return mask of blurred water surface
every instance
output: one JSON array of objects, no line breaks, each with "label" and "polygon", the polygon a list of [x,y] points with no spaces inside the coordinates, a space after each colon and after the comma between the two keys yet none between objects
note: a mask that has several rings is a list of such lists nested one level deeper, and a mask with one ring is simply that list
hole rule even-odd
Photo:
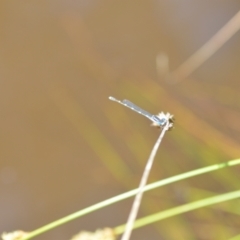
[{"label": "blurred water surface", "polygon": [[[159,53],[168,54],[170,72],[177,68],[206,42],[237,13],[240,5],[237,1],[156,1],[124,1],[95,0],[69,1],[4,1],[0,2],[0,115],[0,150],[0,232],[18,229],[29,231],[83,208],[136,187],[151,149],[159,133],[156,129],[150,128],[148,120],[108,100],[109,94],[121,99],[126,98],[154,114],[160,111],[168,111],[176,115],[175,129],[166,136],[160,149],[149,181],[153,182],[186,171],[239,157],[239,118],[240,36],[237,32],[222,48],[186,79],[176,84],[171,84],[157,74],[156,58]],[[175,217],[135,231],[131,239],[226,239],[238,233],[239,221],[235,216],[218,209],[207,208]],[[222,193],[238,189],[238,178],[239,170],[237,167],[199,177],[146,193],[140,217],[171,207],[218,193]],[[40,239],[67,239],[81,230],[93,230],[107,226],[112,227],[125,223],[132,201],[131,199],[81,218],[37,238]]]}]

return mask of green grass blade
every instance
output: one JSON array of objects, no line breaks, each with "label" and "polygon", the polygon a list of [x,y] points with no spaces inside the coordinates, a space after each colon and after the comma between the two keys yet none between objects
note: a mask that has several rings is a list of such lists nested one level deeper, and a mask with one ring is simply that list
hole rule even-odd
[{"label": "green grass blade", "polygon": [[[82,210],[76,212],[60,219],[48,224],[33,231],[29,233],[29,235],[21,239],[22,240],[27,240],[50,230],[64,224],[74,220],[85,215],[102,208],[123,200],[133,196],[137,193],[138,189],[135,189],[130,191],[114,197],[93,205]],[[188,172],[164,179],[148,185],[144,187],[144,191],[147,191],[175,182],[195,176],[210,172],[221,169],[227,167],[234,166],[240,164],[240,159],[236,159],[230,161],[206,167]]]},{"label": "green grass blade", "polygon": [[[151,224],[158,221],[187,212],[204,207],[222,202],[234,199],[240,197],[240,190],[232,192],[224,194],[223,194],[213,197],[208,198],[183,205],[163,211],[159,213],[153,214],[143,218],[136,220],[134,225],[134,229]],[[126,225],[122,225],[115,228],[114,231],[116,234],[120,234],[124,232],[125,226]]]}]

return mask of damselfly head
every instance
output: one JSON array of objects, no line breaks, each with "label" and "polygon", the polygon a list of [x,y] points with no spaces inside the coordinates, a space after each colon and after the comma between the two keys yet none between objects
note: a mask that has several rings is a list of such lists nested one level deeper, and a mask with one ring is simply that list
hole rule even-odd
[{"label": "damselfly head", "polygon": [[160,120],[158,121],[153,121],[152,126],[159,128],[163,128],[167,125],[168,125],[168,129],[167,129],[168,131],[172,129],[173,128],[174,120],[175,122],[174,116],[169,113],[164,114],[166,113],[161,112],[160,114],[159,112],[159,114],[154,117],[156,117]]}]

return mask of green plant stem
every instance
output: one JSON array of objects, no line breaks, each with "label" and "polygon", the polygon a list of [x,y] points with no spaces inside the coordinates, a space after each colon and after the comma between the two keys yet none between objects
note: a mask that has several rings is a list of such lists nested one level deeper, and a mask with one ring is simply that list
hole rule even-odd
[{"label": "green plant stem", "polygon": [[[228,193],[219,195],[190,203],[173,208],[154,214],[148,216],[137,220],[135,221],[133,229],[134,229],[151,224],[160,220],[161,220],[180,214],[204,207],[222,202],[234,199],[240,197],[240,190]],[[116,235],[121,234],[123,233],[125,229],[125,225],[122,225],[115,228],[114,227],[114,232]]]},{"label": "green plant stem", "polygon": [[235,236],[229,239],[230,240],[240,240],[240,235],[236,235],[238,236]]},{"label": "green plant stem", "polygon": [[[93,205],[62,218],[46,225],[35,230],[29,233],[28,236],[24,237],[18,240],[26,240],[30,239],[50,230],[59,226],[67,223],[85,215],[102,208],[115,203],[123,200],[133,196],[138,192],[138,188],[114,197]],[[144,187],[144,191],[147,191],[175,182],[195,176],[214,171],[224,168],[237,165],[240,164],[240,159],[235,159],[237,160],[234,160],[206,167],[188,172],[162,180],[159,181],[148,185]]]}]

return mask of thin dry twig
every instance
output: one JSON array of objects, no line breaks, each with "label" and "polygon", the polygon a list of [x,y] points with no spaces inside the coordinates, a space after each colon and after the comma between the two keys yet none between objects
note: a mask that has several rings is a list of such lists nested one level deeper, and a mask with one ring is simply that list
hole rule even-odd
[{"label": "thin dry twig", "polygon": [[148,160],[142,177],[140,183],[138,190],[138,192],[135,197],[127,222],[126,226],[125,231],[121,239],[122,240],[129,240],[130,238],[134,223],[136,219],[137,215],[140,205],[143,194],[143,191],[148,179],[149,174],[153,164],[154,159],[156,155],[158,149],[165,133],[167,131],[171,129],[173,125],[172,119],[172,115],[168,114],[167,112],[168,120],[165,126],[164,126],[158,139],[153,148]]},{"label": "thin dry twig", "polygon": [[183,63],[175,70],[171,73],[170,74],[170,78],[167,79],[175,83],[185,79],[186,78],[191,74],[198,68],[209,58],[218,50],[236,33],[237,33],[240,28],[240,10],[236,15],[229,20],[215,35],[211,38],[199,49]]}]

